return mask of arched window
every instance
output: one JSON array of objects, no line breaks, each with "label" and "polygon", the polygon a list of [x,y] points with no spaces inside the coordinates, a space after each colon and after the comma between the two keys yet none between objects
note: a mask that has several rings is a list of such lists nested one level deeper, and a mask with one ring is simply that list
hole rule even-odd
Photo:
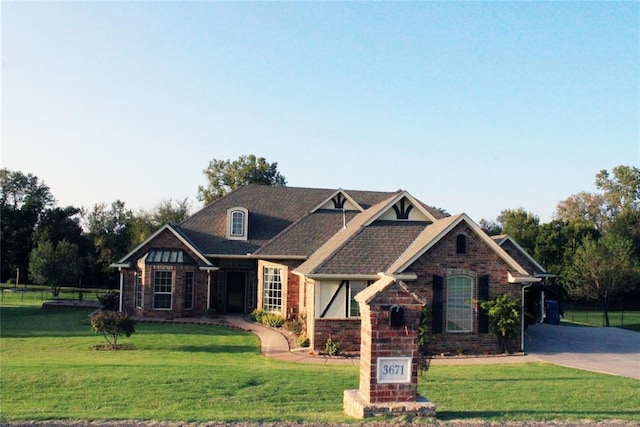
[{"label": "arched window", "polygon": [[247,240],[247,236],[248,232],[247,228],[248,218],[248,212],[246,208],[238,207],[227,210],[227,219],[228,223],[227,230],[227,238],[234,240]]},{"label": "arched window", "polygon": [[467,252],[467,236],[463,234],[458,234],[456,238],[456,253],[459,254],[466,254]]}]

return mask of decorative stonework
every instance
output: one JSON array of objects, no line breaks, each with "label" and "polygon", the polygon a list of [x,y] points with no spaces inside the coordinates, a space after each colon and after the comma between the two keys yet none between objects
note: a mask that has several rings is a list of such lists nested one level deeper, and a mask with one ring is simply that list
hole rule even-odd
[{"label": "decorative stonework", "polygon": [[353,417],[361,418],[378,415],[396,415],[435,416],[435,405],[417,394],[418,360],[418,332],[421,310],[425,302],[423,298],[415,294],[404,283],[386,275],[356,296],[361,311],[360,386],[358,390],[345,390],[343,403],[345,412]]}]

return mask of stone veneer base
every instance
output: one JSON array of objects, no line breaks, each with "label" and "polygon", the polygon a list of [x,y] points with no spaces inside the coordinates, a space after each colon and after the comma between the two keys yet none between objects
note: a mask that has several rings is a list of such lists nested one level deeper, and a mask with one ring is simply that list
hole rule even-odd
[{"label": "stone veneer base", "polygon": [[417,400],[412,402],[367,403],[363,398],[358,390],[344,390],[343,407],[345,413],[353,417],[362,419],[368,417],[385,415],[395,417],[405,416],[424,417],[436,417],[436,406],[425,398],[419,395],[417,396]]}]

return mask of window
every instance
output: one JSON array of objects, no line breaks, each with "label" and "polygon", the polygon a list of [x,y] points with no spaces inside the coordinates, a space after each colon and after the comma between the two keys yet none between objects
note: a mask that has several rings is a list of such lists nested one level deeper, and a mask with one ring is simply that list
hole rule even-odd
[{"label": "window", "polygon": [[194,271],[185,272],[185,278],[184,301],[184,309],[194,309],[194,287],[195,283],[194,278]]},{"label": "window", "polygon": [[169,310],[172,308],[172,271],[166,271],[163,270],[159,271],[154,271],[154,282],[153,286],[154,296],[153,300],[154,302],[154,309]]},{"label": "window", "polygon": [[143,271],[139,270],[136,272],[135,291],[135,306],[138,308],[142,308],[143,294],[143,277],[142,272]]},{"label": "window", "polygon": [[233,240],[247,240],[247,235],[248,213],[247,209],[240,207],[235,207],[237,208],[232,208],[227,211],[227,238]]},{"label": "window", "polygon": [[459,234],[456,238],[456,253],[459,254],[466,254],[467,252],[467,236],[463,234]]},{"label": "window", "polygon": [[360,317],[360,310],[359,303],[355,299],[356,295],[367,287],[367,283],[363,282],[351,281],[349,284],[349,307],[348,309],[349,317]]},{"label": "window", "polygon": [[468,276],[452,276],[447,279],[446,314],[447,332],[472,332],[472,327],[473,311],[472,302],[473,294],[472,296],[473,283],[472,278]]},{"label": "window", "polygon": [[231,215],[231,236],[244,236],[244,229],[243,225],[244,221],[244,213],[240,211],[234,211]]},{"label": "window", "polygon": [[271,267],[265,266],[263,269],[263,310],[270,312],[282,312],[282,268],[278,267]]}]

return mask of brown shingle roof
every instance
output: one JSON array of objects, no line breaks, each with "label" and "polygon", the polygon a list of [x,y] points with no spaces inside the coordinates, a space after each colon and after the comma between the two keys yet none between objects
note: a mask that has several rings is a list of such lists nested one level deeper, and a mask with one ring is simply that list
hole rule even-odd
[{"label": "brown shingle roof", "polygon": [[[282,187],[259,185],[245,185],[210,204],[181,223],[178,229],[205,255],[242,255],[255,252],[290,226],[304,217],[314,208],[335,193],[336,189],[323,189],[292,187]],[[248,209],[248,237],[246,241],[226,239],[227,210],[233,207],[243,207]],[[346,191],[363,206],[368,206],[386,198],[392,193],[365,191]],[[289,255],[294,255],[294,247],[284,251]],[[296,242],[299,248],[299,239],[291,237],[290,242]],[[309,252],[305,251],[296,255],[303,255]]]},{"label": "brown shingle roof", "polygon": [[299,256],[308,257],[314,252],[332,236],[342,228],[345,220],[349,222],[360,212],[354,211],[345,211],[343,217],[343,212],[339,210],[324,210],[318,210],[304,217],[286,229],[272,240],[255,252],[256,255],[267,256]]},{"label": "brown shingle roof", "polygon": [[363,228],[328,259],[311,272],[318,275],[349,274],[355,274],[370,275],[384,272],[406,249],[430,223],[419,221],[385,221],[379,220]]}]

